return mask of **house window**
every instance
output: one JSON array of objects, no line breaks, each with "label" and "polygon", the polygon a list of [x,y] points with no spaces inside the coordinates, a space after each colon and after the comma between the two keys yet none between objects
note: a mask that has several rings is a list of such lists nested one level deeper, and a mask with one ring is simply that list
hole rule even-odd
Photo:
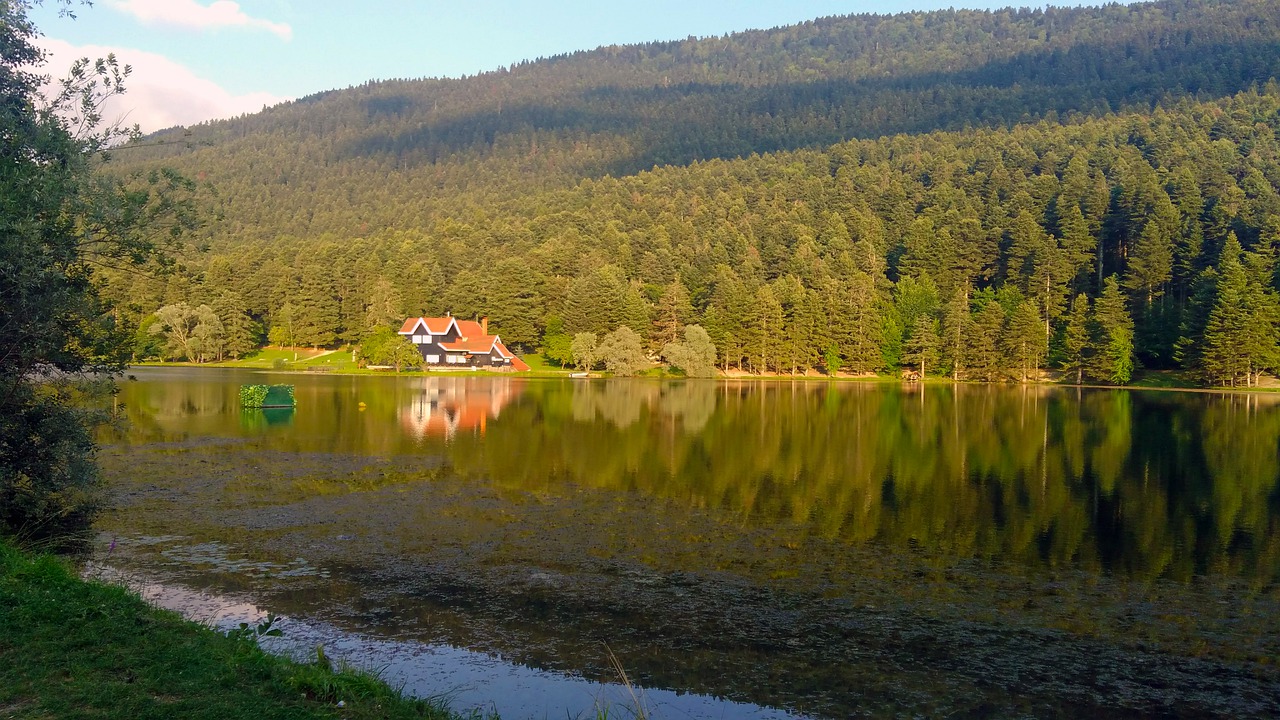
[{"label": "house window", "polygon": [[440,356],[437,354],[433,355],[426,355],[426,362],[430,364],[440,364]]},{"label": "house window", "polygon": [[446,356],[446,362],[449,364],[457,364],[464,363],[465,361],[464,357],[460,355],[455,355],[451,354]]}]

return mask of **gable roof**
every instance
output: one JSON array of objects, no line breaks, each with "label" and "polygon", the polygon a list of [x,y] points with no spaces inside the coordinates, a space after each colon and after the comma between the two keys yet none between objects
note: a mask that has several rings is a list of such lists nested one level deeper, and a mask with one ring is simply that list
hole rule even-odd
[{"label": "gable roof", "polygon": [[450,317],[429,318],[425,317],[411,318],[407,319],[398,333],[408,335],[414,333],[420,325],[426,328],[427,332],[433,335],[442,335],[448,332],[450,325],[459,325],[455,318]]}]

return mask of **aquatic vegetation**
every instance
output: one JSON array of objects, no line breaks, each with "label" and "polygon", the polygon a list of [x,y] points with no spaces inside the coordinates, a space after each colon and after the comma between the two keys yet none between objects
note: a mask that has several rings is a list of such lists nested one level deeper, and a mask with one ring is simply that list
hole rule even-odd
[{"label": "aquatic vegetation", "polygon": [[296,404],[293,385],[272,385],[252,384],[241,386],[239,391],[240,407],[245,408],[290,407]]}]

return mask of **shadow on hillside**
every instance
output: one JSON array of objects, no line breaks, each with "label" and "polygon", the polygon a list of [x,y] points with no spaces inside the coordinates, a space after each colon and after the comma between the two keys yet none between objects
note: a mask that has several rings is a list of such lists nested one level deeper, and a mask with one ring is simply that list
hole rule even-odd
[{"label": "shadow on hillside", "polygon": [[579,160],[564,158],[580,176],[627,175],[659,165],[682,165],[701,160],[831,145],[844,140],[975,127],[1002,127],[1054,116],[1095,115],[1129,108],[1151,108],[1155,103],[1181,97],[1216,98],[1251,89],[1280,75],[1280,42],[1204,43],[1189,35],[1160,37],[1141,47],[1130,42],[1028,53],[969,69],[889,77],[751,86],[736,84],[687,84],[637,89],[606,87],[483,111],[432,121],[428,98],[407,92],[363,99],[370,118],[403,118],[415,127],[391,131],[381,129],[337,147],[338,159],[390,155],[403,167],[468,161],[543,148],[542,152],[565,152],[581,143],[608,138],[630,149],[625,157],[592,156]]}]

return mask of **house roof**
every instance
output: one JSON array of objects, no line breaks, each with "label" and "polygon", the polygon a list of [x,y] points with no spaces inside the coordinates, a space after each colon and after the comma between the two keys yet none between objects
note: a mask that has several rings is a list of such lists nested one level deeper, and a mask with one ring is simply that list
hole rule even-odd
[{"label": "house roof", "polygon": [[456,325],[461,336],[467,339],[478,339],[487,336],[482,326],[479,322],[468,320],[456,320]]},{"label": "house roof", "polygon": [[[398,334],[412,334],[418,328],[420,324],[424,326],[431,335],[441,335],[447,333],[451,324],[461,324],[452,317],[443,317],[435,318],[419,317],[407,319],[400,330]],[[460,330],[464,336],[467,334]],[[472,322],[479,328],[478,324]]]},{"label": "house roof", "polygon": [[497,336],[490,336],[492,335],[473,338],[464,337],[454,342],[444,343],[440,343],[440,347],[449,352],[464,352],[472,354],[489,354],[497,343]]}]

